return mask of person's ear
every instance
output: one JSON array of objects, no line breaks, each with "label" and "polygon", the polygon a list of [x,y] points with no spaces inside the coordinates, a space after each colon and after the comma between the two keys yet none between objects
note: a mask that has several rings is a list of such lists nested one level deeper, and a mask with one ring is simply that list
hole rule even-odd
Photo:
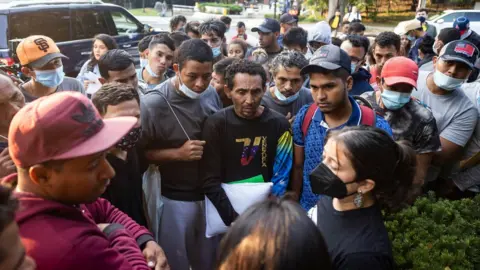
[{"label": "person's ear", "polygon": [[26,66],[22,66],[24,67],[21,67],[21,71],[25,76],[30,77],[36,77],[33,75],[35,75],[33,70]]},{"label": "person's ear", "polygon": [[224,87],[224,92],[228,99],[231,99],[231,89],[229,89],[228,85],[225,84]]},{"label": "person's ear", "polygon": [[383,88],[382,81],[380,76],[377,76],[376,79],[376,83],[379,89],[382,90],[383,90]]},{"label": "person's ear", "polygon": [[147,48],[144,52],[145,59],[146,58],[148,58],[149,54],[149,49]]},{"label": "person's ear", "polygon": [[277,40],[278,36],[279,38],[280,32],[275,32],[274,35]]},{"label": "person's ear", "polygon": [[107,82],[106,79],[105,79],[102,77],[101,77],[97,79],[99,80],[99,81],[102,85],[106,83]]},{"label": "person's ear", "polygon": [[357,187],[357,192],[360,193],[365,194],[373,190],[375,186],[375,181],[374,181],[370,179],[366,179],[366,180],[360,182],[358,188]]},{"label": "person's ear", "polygon": [[438,56],[434,56],[432,59],[433,64],[434,68],[434,71],[436,69],[436,65],[438,61]]},{"label": "person's ear", "polygon": [[302,47],[302,53],[305,54],[308,52],[308,47],[304,47],[303,49]]},{"label": "person's ear", "polygon": [[349,76],[346,81],[347,89],[349,92],[353,87],[353,77],[351,76]]},{"label": "person's ear", "polygon": [[41,164],[40,164],[30,167],[28,171],[30,179],[37,185],[40,186],[46,186],[50,185],[49,179],[51,178],[51,174],[52,170],[48,168]]},{"label": "person's ear", "polygon": [[176,64],[173,64],[173,69],[175,73],[180,73],[179,67],[178,63],[174,63]]}]

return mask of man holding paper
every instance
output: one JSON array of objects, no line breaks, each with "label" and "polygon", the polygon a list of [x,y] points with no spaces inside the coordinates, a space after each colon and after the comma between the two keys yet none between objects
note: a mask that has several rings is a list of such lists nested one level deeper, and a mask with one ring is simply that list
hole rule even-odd
[{"label": "man holding paper", "polygon": [[[284,194],[287,186],[292,165],[292,136],[288,120],[282,115],[261,105],[261,101],[266,89],[266,73],[261,65],[247,60],[240,60],[228,66],[225,76],[225,93],[232,100],[233,105],[214,114],[207,119],[203,129],[203,138],[206,142],[201,165],[204,191],[209,200],[213,203],[225,225],[229,226],[238,215],[225,191],[222,187],[222,183],[234,184],[241,183],[258,183],[273,182],[272,192],[276,197]],[[244,197],[245,203],[259,200],[253,193]]]}]

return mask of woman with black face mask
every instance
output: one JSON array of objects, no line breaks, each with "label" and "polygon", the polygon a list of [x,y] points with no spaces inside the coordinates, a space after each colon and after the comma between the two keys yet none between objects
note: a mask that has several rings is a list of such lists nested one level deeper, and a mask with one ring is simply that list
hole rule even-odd
[{"label": "woman with black face mask", "polygon": [[331,132],[326,143],[323,154],[323,162],[314,169],[310,175],[311,186],[314,193],[322,195],[318,203],[318,211],[317,224],[325,240],[335,269],[394,269],[394,264],[391,245],[383,221],[381,210],[390,211],[396,211],[406,204],[407,195],[415,174],[416,157],[413,149],[403,142],[396,143],[384,130],[365,126],[354,126]]}]

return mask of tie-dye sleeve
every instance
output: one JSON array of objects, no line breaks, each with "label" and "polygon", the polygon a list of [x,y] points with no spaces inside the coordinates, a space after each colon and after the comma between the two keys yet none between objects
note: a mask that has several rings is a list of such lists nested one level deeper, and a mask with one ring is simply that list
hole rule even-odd
[{"label": "tie-dye sleeve", "polygon": [[293,157],[293,140],[291,130],[288,128],[278,139],[276,154],[274,163],[273,174],[271,181],[273,183],[272,192],[275,196],[282,196],[285,192],[288,185],[289,180],[292,167]]}]

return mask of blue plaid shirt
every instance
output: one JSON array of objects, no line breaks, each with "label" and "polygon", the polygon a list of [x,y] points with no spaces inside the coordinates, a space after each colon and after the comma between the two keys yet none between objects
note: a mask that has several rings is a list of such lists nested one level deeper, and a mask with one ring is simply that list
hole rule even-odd
[{"label": "blue plaid shirt", "polygon": [[[309,178],[310,172],[322,161],[322,157],[324,145],[324,141],[328,131],[340,129],[346,126],[356,126],[361,124],[361,113],[360,108],[356,101],[351,97],[349,96],[350,103],[352,104],[352,114],[346,123],[336,128],[330,129],[324,119],[322,112],[318,108],[316,111],[311,122],[304,141],[304,137],[302,131],[302,125],[307,111],[310,105],[306,105],[298,112],[292,127],[293,131],[293,141],[296,146],[304,147],[304,160],[303,183],[303,188],[300,203],[303,208],[308,211],[310,209],[315,206],[319,198],[319,195],[314,194],[311,189]],[[379,116],[376,116],[376,127],[386,130],[392,136],[392,131],[386,120]]]}]

